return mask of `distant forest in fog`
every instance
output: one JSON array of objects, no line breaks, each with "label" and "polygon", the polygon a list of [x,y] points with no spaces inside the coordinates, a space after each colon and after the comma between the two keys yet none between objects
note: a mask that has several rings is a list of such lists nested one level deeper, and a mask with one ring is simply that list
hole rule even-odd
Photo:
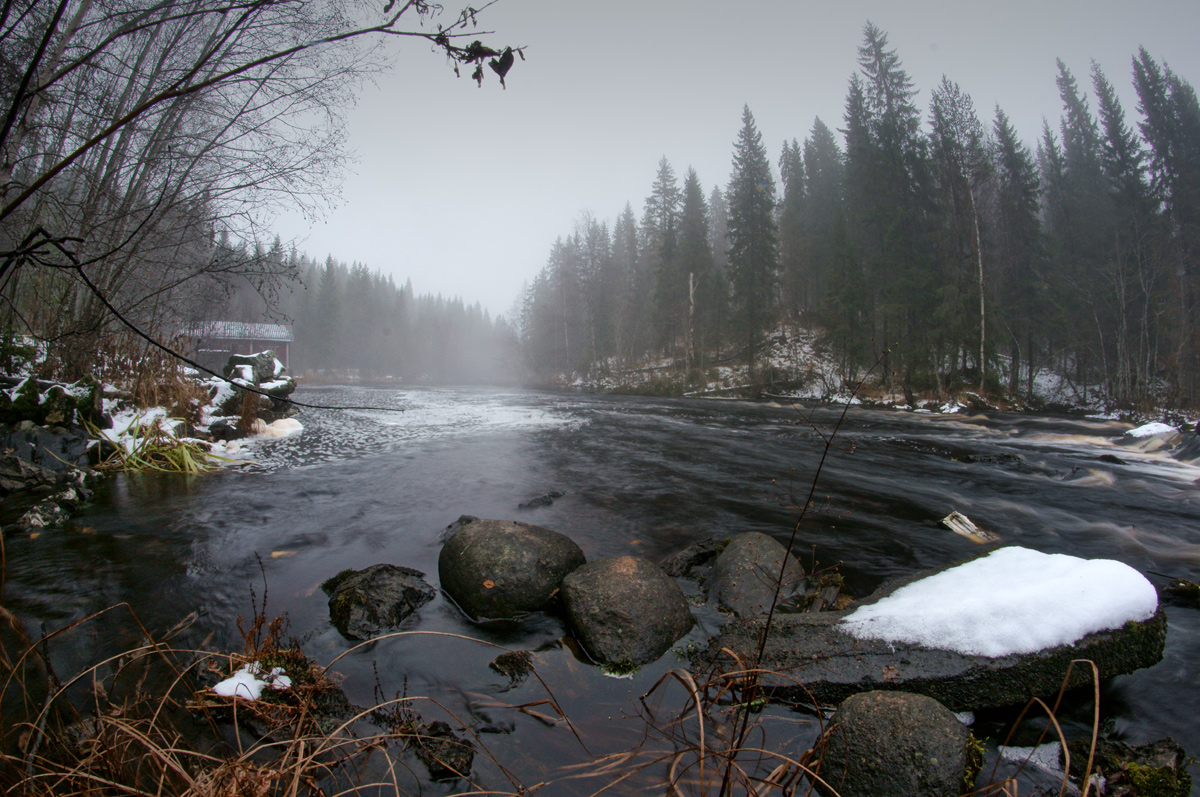
[{"label": "distant forest in fog", "polygon": [[520,381],[520,355],[515,333],[502,317],[494,319],[480,304],[465,305],[461,299],[415,294],[410,280],[398,286],[393,279],[358,263],[348,265],[329,256],[321,263],[294,250],[286,253],[278,239],[269,250],[256,252],[253,259],[264,262],[267,270],[295,275],[286,290],[276,295],[264,295],[245,280],[237,280],[221,310],[210,310],[231,321],[292,320],[295,341],[290,352],[292,373],[354,375],[367,380],[392,378],[461,384],[472,383],[508,384]]},{"label": "distant forest in fog", "polygon": [[517,324],[528,367],[580,373],[610,370],[652,356],[672,357],[679,367],[703,368],[724,354],[752,359],[764,332],[782,323],[820,328],[850,379],[887,347],[883,378],[899,387],[936,393],[964,384],[1031,394],[1036,370],[1050,367],[1084,384],[1103,385],[1116,405],[1195,404],[1200,395],[1200,106],[1192,86],[1142,49],[1131,62],[1140,119],[1129,120],[1107,75],[1093,62],[1088,93],[1060,60],[1057,82],[1064,109],[1058,125],[1046,124],[1034,151],[1021,140],[999,106],[983,122],[969,95],[947,77],[934,89],[927,115],[914,102],[917,92],[883,31],[867,23],[859,53],[860,71],[850,79],[839,135],[818,118],[804,141],[785,141],[777,158],[779,189],[749,108],[745,110],[728,183],[707,192],[691,168],[682,181],[664,155],[639,220],[628,203],[612,224],[584,213],[573,230],[552,244],[547,265],[526,288]]}]

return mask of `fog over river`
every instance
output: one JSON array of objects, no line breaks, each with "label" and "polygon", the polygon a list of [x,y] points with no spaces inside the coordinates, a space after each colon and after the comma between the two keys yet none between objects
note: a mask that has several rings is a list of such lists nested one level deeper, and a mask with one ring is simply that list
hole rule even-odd
[{"label": "fog over river", "polygon": [[[7,539],[6,605],[32,630],[54,628],[121,601],[129,601],[148,628],[162,632],[192,610],[201,613],[187,637],[225,649],[241,649],[234,619],[251,614],[251,590],[268,593],[268,614],[287,613],[308,654],[324,664],[352,646],[330,624],[321,582],[341,570],[385,562],[417,568],[436,586],[440,532],[462,514],[527,521],[570,535],[590,559],[633,553],[657,560],[697,540],[757,529],[786,542],[840,408],[471,389],[301,388],[299,401],[396,408],[404,412],[304,410],[302,435],[253,444],[254,465],[195,478],[126,476],[109,479],[70,529]],[[1008,543],[1052,553],[1119,560],[1140,569],[1200,582],[1200,468],[1115,443],[1128,426],[1114,422],[1001,414],[936,415],[853,407],[839,431],[795,549],[806,567],[841,564],[849,592],[860,597],[888,579],[978,554],[982,548],[940,526],[940,519],[955,509]],[[526,784],[558,777],[559,766],[589,760],[570,730],[500,706],[544,698],[536,680],[513,690],[487,666],[497,649],[449,636],[414,635],[371,644],[338,661],[350,701],[367,706],[376,692],[433,696],[478,730],[491,751]],[[1153,668],[1115,679],[1102,694],[1103,731],[1139,743],[1171,735],[1193,755],[1200,754],[1200,610],[1168,602],[1169,633],[1165,660]],[[667,670],[685,664],[671,653],[628,680],[608,678],[564,649],[539,659],[542,674],[593,754],[626,749],[642,738],[637,699]],[[472,625],[440,594],[403,628],[467,635],[516,649],[536,649],[565,635],[559,619],[538,615],[518,624]],[[101,652],[137,643],[140,632],[116,613],[88,624],[52,651],[60,673],[77,671]],[[819,730],[815,716],[779,706],[764,711],[767,745],[800,753]],[[678,645],[702,642],[724,618],[698,610],[699,626]],[[510,788],[495,765],[477,755],[476,771],[484,784]],[[548,506],[520,510],[517,505],[555,490],[566,494]],[[1068,724],[1091,719],[1085,700],[1069,711]],[[560,782],[554,793],[572,792],[572,782]],[[678,689],[666,702],[684,703]]]}]

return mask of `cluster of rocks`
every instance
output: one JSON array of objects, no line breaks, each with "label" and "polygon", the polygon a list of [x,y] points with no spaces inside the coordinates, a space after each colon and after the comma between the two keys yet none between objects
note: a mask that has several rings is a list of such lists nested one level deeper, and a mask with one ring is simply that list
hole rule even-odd
[{"label": "cluster of rocks", "polygon": [[91,485],[100,477],[87,466],[92,453],[88,439],[80,433],[61,428],[42,428],[27,420],[12,428],[0,427],[0,447],[5,453],[0,459],[0,499],[16,495],[28,495],[40,499],[17,520],[15,527],[34,531],[63,525],[80,505],[92,497]]},{"label": "cluster of rocks", "polygon": [[86,421],[104,429],[111,423],[104,415],[102,405],[102,389],[100,383],[91,377],[69,385],[30,378],[0,375],[0,424],[15,425],[27,421],[39,426],[70,427]]},{"label": "cluster of rocks", "polygon": [[294,416],[298,411],[289,398],[296,388],[295,379],[285,375],[286,368],[276,357],[272,349],[248,355],[232,354],[222,372],[234,389],[230,392],[223,383],[211,386],[211,394],[214,401],[220,400],[215,409],[217,415],[209,426],[209,434],[216,440],[226,441],[243,438],[251,434],[260,433],[267,424]]},{"label": "cluster of rocks", "polygon": [[[1089,635],[1075,643],[1033,653],[992,658],[856,638],[839,628],[848,611],[839,595],[840,578],[812,578],[782,544],[763,533],[745,533],[726,540],[705,539],[657,564],[633,555],[587,561],[580,547],[562,533],[526,523],[463,516],[444,531],[437,570],[444,595],[474,621],[517,620],[530,612],[558,612],[570,634],[591,659],[611,672],[625,672],[657,660],[696,625],[689,602],[676,579],[696,581],[700,598],[730,616],[716,636],[691,655],[691,668],[700,679],[719,678],[753,660],[764,672],[755,688],[766,698],[800,704],[841,705],[823,741],[821,777],[839,794],[959,794],[977,766],[967,730],[952,712],[1022,704],[1033,696],[1056,693],[1072,659],[1091,659],[1106,679],[1161,660],[1167,625],[1161,609],[1149,619]],[[348,637],[365,639],[400,623],[437,594],[418,570],[377,564],[362,571],[345,571],[326,583],[332,622]],[[498,656],[491,667],[518,684],[532,668],[532,654],[521,651]],[[861,603],[875,602],[930,572],[886,585]],[[775,608],[761,659],[755,659],[767,616]],[[449,743],[456,751],[467,745],[447,730]],[[1091,673],[1075,668],[1081,682]]]}]

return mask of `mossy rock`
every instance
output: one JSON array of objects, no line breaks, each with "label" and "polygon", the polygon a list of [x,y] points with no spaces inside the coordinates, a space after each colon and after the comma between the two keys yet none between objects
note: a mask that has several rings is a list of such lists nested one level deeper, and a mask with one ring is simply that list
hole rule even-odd
[{"label": "mossy rock", "polygon": [[331,621],[345,637],[353,639],[368,639],[388,629],[397,627],[419,608],[434,598],[437,591],[423,580],[424,573],[414,569],[387,564],[377,564],[360,571],[344,570],[322,584],[322,588],[330,595],[329,606]]},{"label": "mossy rock", "polygon": [[[1099,739],[1095,754],[1095,766],[1106,779],[1106,794],[1112,797],[1190,797],[1193,782],[1187,768],[1190,759],[1182,747],[1169,737],[1138,746],[1118,741]],[[1071,755],[1071,775],[1082,778],[1082,768],[1088,759],[1090,740],[1075,740],[1068,745]]]},{"label": "mossy rock", "polygon": [[41,396],[35,381],[30,378],[20,385],[13,394],[10,411],[12,415],[9,423],[18,423],[24,420],[30,420],[40,425],[44,423],[45,415],[41,405]]}]

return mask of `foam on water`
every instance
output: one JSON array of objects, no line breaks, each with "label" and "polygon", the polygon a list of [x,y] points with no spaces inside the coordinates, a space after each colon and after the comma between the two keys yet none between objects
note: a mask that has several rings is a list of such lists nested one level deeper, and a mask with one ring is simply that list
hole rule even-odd
[{"label": "foam on water", "polygon": [[297,399],[315,403],[361,407],[375,407],[379,409],[303,410],[304,431],[298,435],[257,445],[254,454],[255,463],[262,468],[298,467],[384,452],[415,443],[454,437],[559,427],[582,422],[578,419],[549,404],[532,403],[520,393],[438,389],[390,390],[347,387],[305,391]]}]

